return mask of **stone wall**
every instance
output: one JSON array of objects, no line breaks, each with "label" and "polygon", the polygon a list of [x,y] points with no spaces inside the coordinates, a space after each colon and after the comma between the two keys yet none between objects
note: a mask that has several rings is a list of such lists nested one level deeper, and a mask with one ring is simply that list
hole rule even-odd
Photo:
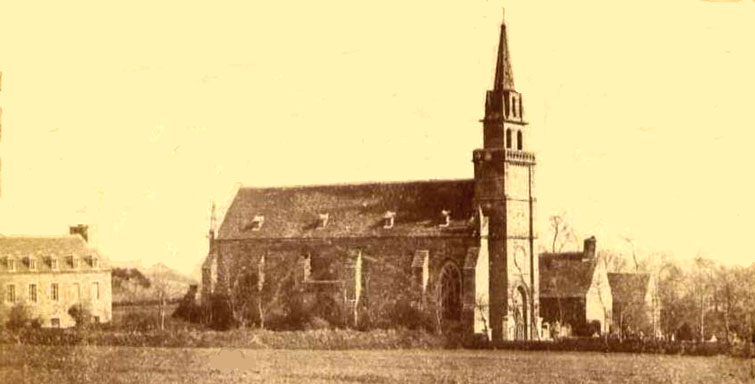
[{"label": "stone wall", "polygon": [[[276,283],[286,278],[292,278],[300,283],[300,292],[305,300],[324,299],[331,303],[336,303],[345,326],[367,326],[377,327],[390,326],[398,300],[432,318],[436,315],[436,298],[439,272],[446,263],[452,263],[461,273],[469,247],[479,246],[479,240],[471,237],[440,237],[411,238],[398,237],[394,238],[351,238],[316,240],[289,239],[217,240],[218,269],[217,292],[241,292],[237,288],[239,279],[245,272],[259,275],[258,267],[264,254],[263,304],[276,295]],[[465,275],[460,273],[460,287],[468,286]],[[358,257],[361,257],[361,274],[356,272]],[[359,311],[357,316],[353,316],[355,305]]]}]

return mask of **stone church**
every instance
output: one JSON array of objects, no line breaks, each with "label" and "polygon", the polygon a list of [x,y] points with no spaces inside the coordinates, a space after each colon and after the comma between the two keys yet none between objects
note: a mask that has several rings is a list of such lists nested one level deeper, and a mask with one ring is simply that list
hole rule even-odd
[{"label": "stone church", "polygon": [[535,156],[527,147],[528,126],[524,117],[523,96],[516,91],[507,39],[506,23],[501,25],[493,89],[486,91],[483,125],[483,147],[472,152],[473,178],[460,180],[442,180],[239,189],[216,234],[214,219],[210,232],[210,252],[203,266],[202,298],[209,308],[213,297],[222,297],[238,320],[264,324],[292,314],[293,309],[275,309],[277,304],[296,294],[298,311],[307,311],[347,327],[386,326],[412,318],[426,318],[438,331],[472,333],[498,340],[522,340],[538,338],[540,328],[538,263],[535,254],[534,214],[535,210],[534,181]]}]

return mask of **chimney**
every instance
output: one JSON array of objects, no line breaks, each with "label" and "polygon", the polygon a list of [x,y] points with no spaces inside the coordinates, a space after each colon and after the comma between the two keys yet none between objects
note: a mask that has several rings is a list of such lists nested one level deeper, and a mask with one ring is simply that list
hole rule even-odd
[{"label": "chimney", "polygon": [[89,241],[88,230],[89,229],[87,225],[81,224],[80,224],[73,226],[69,226],[69,234],[74,235],[79,235],[87,242]]},{"label": "chimney", "polygon": [[584,256],[587,260],[588,259],[594,258],[596,254],[596,238],[592,236],[584,240],[584,250],[583,248]]}]

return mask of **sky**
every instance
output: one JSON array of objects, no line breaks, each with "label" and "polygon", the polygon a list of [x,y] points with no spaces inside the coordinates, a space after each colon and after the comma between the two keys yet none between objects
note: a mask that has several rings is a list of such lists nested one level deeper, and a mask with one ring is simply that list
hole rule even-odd
[{"label": "sky", "polygon": [[596,235],[599,248],[630,254],[629,237],[641,253],[665,252],[684,259],[702,255],[730,265],[755,263],[750,237],[755,209],[751,164],[755,164],[753,99],[755,58],[755,2],[653,1],[610,2],[588,1],[551,2],[501,1],[434,2],[281,1],[277,2],[207,1],[132,1],[115,4],[74,0],[66,2],[3,2],[0,6],[0,53],[2,125],[2,194],[0,198],[0,234],[62,235],[72,223],[92,224],[96,246],[114,261],[140,260],[146,267],[159,261],[186,273],[194,271],[207,253],[210,207],[216,202],[220,219],[239,186],[275,186],[353,182],[472,178],[471,151],[481,146],[484,92],[492,86],[500,23],[504,5],[516,88],[521,92],[528,126],[527,144],[537,155],[537,230],[547,245],[549,216],[565,213],[580,237]]}]

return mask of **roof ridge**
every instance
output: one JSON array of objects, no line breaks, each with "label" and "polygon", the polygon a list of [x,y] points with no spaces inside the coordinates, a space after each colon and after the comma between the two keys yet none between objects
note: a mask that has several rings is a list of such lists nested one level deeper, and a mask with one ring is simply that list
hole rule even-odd
[{"label": "roof ridge", "polygon": [[10,235],[4,235],[0,236],[0,239],[66,239],[79,238],[83,241],[84,240],[80,235],[76,234],[47,235],[33,235],[15,234]]},{"label": "roof ridge", "polygon": [[430,179],[412,180],[390,181],[377,181],[351,182],[341,182],[326,184],[300,184],[292,185],[270,186],[248,186],[244,185],[239,188],[241,190],[257,190],[276,189],[280,190],[285,189],[299,189],[325,187],[342,186],[346,187],[351,186],[385,185],[409,184],[416,183],[430,183],[453,182],[470,182],[475,180],[472,178],[467,178],[463,179]]}]

